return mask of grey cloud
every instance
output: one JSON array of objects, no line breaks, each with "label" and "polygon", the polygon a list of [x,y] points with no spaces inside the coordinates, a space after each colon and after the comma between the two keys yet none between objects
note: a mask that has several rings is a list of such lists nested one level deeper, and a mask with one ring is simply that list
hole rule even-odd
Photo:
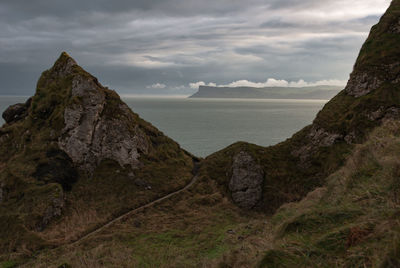
[{"label": "grey cloud", "polygon": [[168,88],[186,92],[181,86],[192,82],[201,81],[225,84],[238,80],[265,81],[269,76],[277,79],[314,81],[325,79],[347,79],[358,50],[371,26],[378,21],[379,17],[373,7],[378,3],[382,4],[386,0],[354,0],[359,4],[371,8],[365,14],[346,17],[336,16],[318,16],[308,19],[308,12],[329,12],[328,6],[344,2],[340,0],[314,1],[310,0],[252,0],[248,1],[230,0],[211,1],[177,0],[110,1],[106,0],[70,1],[48,0],[27,1],[17,0],[1,0],[0,5],[0,76],[1,81],[0,94],[32,94],[40,72],[50,66],[62,50],[68,51],[84,67],[98,76],[101,82],[123,93],[145,93],[148,85],[163,83],[168,86],[161,92],[168,93]]}]

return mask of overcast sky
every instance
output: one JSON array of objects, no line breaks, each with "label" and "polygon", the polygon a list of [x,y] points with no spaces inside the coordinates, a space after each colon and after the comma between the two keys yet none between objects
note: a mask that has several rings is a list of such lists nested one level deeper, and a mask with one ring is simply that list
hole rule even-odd
[{"label": "overcast sky", "polygon": [[388,0],[186,0],[35,0],[0,0],[0,95],[32,95],[41,72],[50,67],[62,51],[67,51],[83,67],[97,77],[102,84],[114,89],[121,94],[190,94],[201,84],[220,85],[243,85],[258,86],[324,84],[345,84],[359,50],[372,25],[376,24],[390,3]]}]

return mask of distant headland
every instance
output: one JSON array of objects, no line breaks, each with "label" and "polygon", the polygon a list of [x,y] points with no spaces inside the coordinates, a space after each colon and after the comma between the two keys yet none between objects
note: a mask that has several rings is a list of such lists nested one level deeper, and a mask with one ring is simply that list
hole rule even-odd
[{"label": "distant headland", "polygon": [[321,86],[299,87],[266,87],[262,88],[248,87],[223,87],[201,86],[197,92],[188,98],[240,98],[253,99],[251,98],[260,99],[324,99],[329,100],[337,94],[343,89],[343,87],[322,85]]}]

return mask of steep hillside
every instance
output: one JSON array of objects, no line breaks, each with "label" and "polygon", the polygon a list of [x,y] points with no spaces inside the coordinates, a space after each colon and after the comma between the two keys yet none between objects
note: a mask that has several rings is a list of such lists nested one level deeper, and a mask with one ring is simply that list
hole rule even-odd
[{"label": "steep hillside", "polygon": [[261,267],[400,267],[400,261],[400,197],[400,122],[388,120],[380,127],[375,129],[366,142],[362,145],[358,145],[343,167],[328,178],[326,184],[310,193],[301,202],[284,204],[271,219],[273,226],[273,242],[261,262]]},{"label": "steep hillside", "polygon": [[289,201],[298,200],[307,194],[311,190],[323,184],[326,177],[341,166],[355,145],[363,142],[370,131],[381,124],[385,119],[400,117],[400,32],[399,28],[400,8],[400,1],[394,0],[391,5],[378,24],[373,27],[369,36],[362,48],[346,88],[325,105],[311,124],[294,135],[290,139],[275,146],[265,148],[242,142],[234,144],[229,147],[206,158],[201,168],[200,173],[203,178],[216,181],[220,184],[222,191],[231,196],[234,202],[243,208],[256,208],[263,211],[272,212],[282,204]]},{"label": "steep hillside", "polygon": [[0,253],[15,253],[28,252],[46,245],[64,243],[75,239],[99,225],[133,208],[184,187],[192,178],[193,158],[190,154],[180,149],[179,145],[133,113],[115,92],[100,85],[96,78],[85,71],[70,57],[64,52],[51,69],[43,73],[37,85],[36,94],[24,104],[17,104],[6,110],[3,116],[7,123],[0,130],[0,227]]}]

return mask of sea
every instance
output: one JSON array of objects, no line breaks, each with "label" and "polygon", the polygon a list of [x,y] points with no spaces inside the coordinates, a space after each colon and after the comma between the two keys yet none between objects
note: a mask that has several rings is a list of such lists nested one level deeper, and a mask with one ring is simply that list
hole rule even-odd
[{"label": "sea", "polygon": [[[165,134],[179,143],[182,148],[199,157],[205,157],[224,148],[229,145],[238,141],[244,141],[263,146],[270,146],[286,140],[296,132],[312,122],[318,112],[328,100],[300,100],[258,99],[223,99],[168,97],[152,97],[124,96],[123,99],[133,111],[152,124]],[[21,102],[25,102],[28,97],[0,96],[0,114],[10,105]],[[5,122],[1,117],[0,124]]]}]

